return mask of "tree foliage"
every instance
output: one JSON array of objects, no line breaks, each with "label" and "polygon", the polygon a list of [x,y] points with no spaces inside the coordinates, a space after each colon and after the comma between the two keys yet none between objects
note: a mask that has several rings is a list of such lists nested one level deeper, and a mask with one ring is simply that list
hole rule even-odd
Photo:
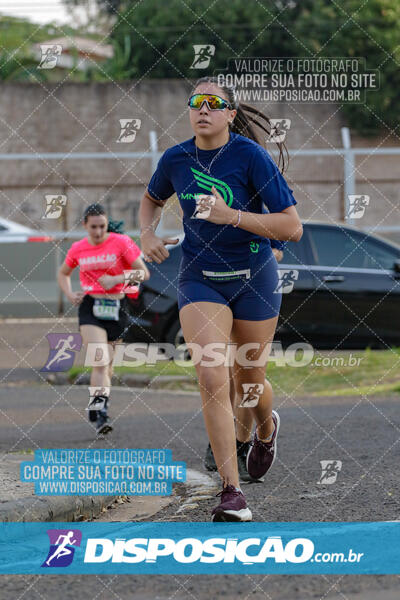
[{"label": "tree foliage", "polygon": [[[34,56],[32,51],[34,44],[46,41],[55,37],[72,36],[80,33],[69,26],[58,27],[51,23],[41,26],[24,19],[7,16],[0,16],[0,80],[38,82],[55,78],[52,70],[37,69],[38,59]],[[74,72],[68,80],[81,81],[87,80],[87,75],[81,72]]]},{"label": "tree foliage", "polygon": [[132,51],[129,61],[131,77],[174,78],[186,77],[192,78],[202,74],[201,70],[191,69],[194,55],[193,44],[207,44],[216,46],[216,51],[210,66],[210,70],[226,68],[228,60],[233,57],[268,56],[292,56],[294,51],[293,38],[279,22],[288,20],[288,9],[278,9],[273,3],[247,2],[236,0],[171,0],[161,3],[154,0],[125,3],[111,34],[112,38],[118,43],[128,35],[132,40]]},{"label": "tree foliage", "polygon": [[[400,0],[347,0],[343,3],[336,0],[258,0],[250,3],[238,0],[132,0],[96,0],[101,13],[110,16],[108,42],[114,45],[114,57],[102,64],[100,68],[92,67],[85,75],[75,74],[71,80],[118,80],[138,78],[177,78],[192,79],[226,68],[230,58],[261,57],[365,57],[367,70],[377,69],[380,80],[380,90],[366,92],[366,102],[362,104],[344,104],[343,108],[351,126],[362,133],[375,133],[379,127],[397,128],[400,109]],[[48,31],[33,24],[13,22],[11,28],[7,24],[12,18],[2,18],[0,22],[0,32],[5,55],[0,56],[0,78],[30,78],[28,64],[25,70],[18,67],[18,61],[29,61],[25,53],[28,39],[31,43],[50,38]],[[214,45],[216,49],[208,69],[192,69],[194,44]],[[70,6],[84,5],[88,0],[63,0]],[[11,60],[8,51],[18,48],[15,61]]]},{"label": "tree foliage", "polygon": [[[399,0],[370,0],[366,3],[361,3],[357,0],[348,0],[344,2],[320,0],[304,0],[299,7],[295,25],[296,34],[312,52],[324,57],[365,57],[367,70],[376,69],[380,80],[380,90],[366,92],[366,104],[344,104],[343,109],[352,127],[363,134],[376,134],[379,129],[398,128],[398,116],[400,112],[400,4]],[[329,32],[319,26],[321,22],[329,24]]]},{"label": "tree foliage", "polygon": [[[366,103],[346,104],[342,106],[351,126],[363,134],[373,134],[383,127],[396,128],[400,109],[400,4],[399,0],[369,0],[366,4],[356,0],[348,0],[344,3],[336,0],[292,0],[245,2],[241,0],[168,0],[161,3],[157,0],[114,0],[98,0],[99,4],[118,15],[110,36],[117,50],[115,59],[107,65],[107,73],[121,74],[124,78],[195,78],[204,74],[203,70],[191,69],[194,44],[214,44],[216,51],[207,73],[226,68],[228,59],[242,57],[360,57],[365,59],[367,70],[377,69],[380,81],[380,90],[366,92]],[[131,40],[129,53],[127,51],[127,37]]]}]

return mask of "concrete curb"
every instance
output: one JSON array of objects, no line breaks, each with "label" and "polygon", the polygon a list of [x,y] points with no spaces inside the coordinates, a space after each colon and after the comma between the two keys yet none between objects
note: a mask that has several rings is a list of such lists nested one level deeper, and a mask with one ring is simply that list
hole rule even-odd
[{"label": "concrete curb", "polygon": [[[90,377],[89,373],[83,373],[79,375],[72,381],[67,373],[60,372],[52,373],[42,373],[35,369],[21,368],[14,369],[0,369],[0,378],[5,384],[10,383],[35,383],[44,384],[46,381],[53,385],[77,385],[90,386]],[[132,374],[114,375],[112,379],[112,386],[116,386],[120,385],[139,388],[144,387],[151,389],[167,389],[169,384],[177,384],[194,383],[193,377],[182,375],[161,375],[151,376],[139,373],[137,374]]]},{"label": "concrete curb", "polygon": [[[145,374],[125,374],[120,376],[113,376],[112,381],[112,386],[124,385],[130,387],[147,387],[153,389],[166,389],[166,386],[171,383],[193,383],[193,377],[181,375],[159,375],[152,377]],[[53,373],[45,376],[46,380],[55,385],[70,385],[71,383],[67,373]],[[82,385],[86,386],[90,385],[90,376],[88,373],[84,373],[77,376],[74,381],[74,385]]]},{"label": "concrete curb", "polygon": [[[34,494],[33,484],[22,484],[30,488],[21,487],[18,476],[20,462],[26,460],[26,455],[22,454],[8,455],[0,464],[3,483],[2,498],[0,502],[0,522],[77,522],[98,517],[104,509],[113,504],[120,496],[38,496]],[[215,492],[216,482],[208,475],[188,468],[185,485],[188,497],[182,506],[179,512],[191,507],[194,499],[208,498],[210,493]],[[169,503],[163,500],[159,506],[154,507],[149,511],[144,510],[142,499],[139,507],[132,502],[130,507],[135,514],[144,513],[155,514]]]},{"label": "concrete curb", "polygon": [[0,463],[0,478],[2,485],[0,492],[0,521],[6,522],[55,521],[79,521],[97,516],[105,508],[114,502],[119,496],[41,496],[34,494],[34,483],[20,482],[20,464],[31,459],[26,453],[10,453],[4,455]]},{"label": "concrete curb", "polygon": [[38,369],[30,368],[0,368],[0,379],[3,384],[20,382],[35,383],[43,383],[47,376],[47,374],[40,373]]},{"label": "concrete curb", "polygon": [[99,496],[61,497],[33,497],[10,501],[0,503],[0,521],[5,522],[12,522],[37,521],[41,522],[56,521],[81,521],[85,519],[92,518],[100,514],[102,510],[112,504],[118,496],[111,496],[103,497]]},{"label": "concrete curb", "polygon": [[[31,496],[10,501],[0,502],[0,522],[76,522],[97,517],[102,513],[102,509],[108,507],[116,501],[119,496],[80,496],[50,497]],[[219,487],[216,481],[208,475],[188,468],[186,481],[184,484],[188,493],[188,497],[177,512],[180,513],[199,504],[193,504],[194,500],[198,501],[212,497]]]}]

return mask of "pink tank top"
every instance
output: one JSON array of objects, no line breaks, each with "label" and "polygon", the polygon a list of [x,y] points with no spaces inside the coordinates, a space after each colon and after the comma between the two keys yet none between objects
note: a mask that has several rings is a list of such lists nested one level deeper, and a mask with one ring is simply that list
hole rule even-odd
[{"label": "pink tank top", "polygon": [[[71,268],[80,267],[80,281],[82,289],[85,293],[115,294],[124,291],[124,284],[117,284],[113,288],[106,290],[98,283],[98,279],[103,275],[115,275],[122,274],[124,270],[128,270],[132,268],[132,264],[141,254],[141,250],[128,235],[110,232],[107,239],[100,244],[94,245],[90,244],[87,238],[85,238],[72,244],[65,258],[65,263]],[[129,286],[129,297],[136,297],[140,294],[138,286]]]}]

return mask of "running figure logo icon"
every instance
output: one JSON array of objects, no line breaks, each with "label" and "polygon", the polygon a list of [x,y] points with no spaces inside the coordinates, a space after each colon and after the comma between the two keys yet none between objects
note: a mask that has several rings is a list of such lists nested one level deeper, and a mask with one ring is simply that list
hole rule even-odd
[{"label": "running figure logo icon", "polygon": [[56,568],[69,566],[72,562],[74,557],[75,549],[74,547],[80,547],[82,539],[82,533],[80,530],[70,529],[51,529],[46,531],[49,537],[50,545],[48,554],[44,562],[41,566],[44,567],[54,567]]},{"label": "running figure logo icon", "polygon": [[45,195],[46,204],[46,208],[45,213],[42,218],[54,219],[58,219],[61,215],[63,209],[67,202],[67,195]]},{"label": "running figure logo icon", "polygon": [[75,357],[75,353],[80,351],[82,344],[82,339],[79,333],[70,334],[62,333],[55,333],[46,335],[50,346],[49,354],[46,363],[40,372],[64,372],[68,370],[72,367]]},{"label": "running figure logo icon", "polygon": [[291,123],[291,119],[270,119],[271,126],[271,130],[269,134],[266,139],[266,142],[281,143],[285,140],[287,132],[289,131]]},{"label": "running figure logo icon", "polygon": [[337,476],[341,470],[342,466],[342,461],[336,460],[321,460],[320,463],[322,472],[320,479],[316,484],[332,484],[336,482]]},{"label": "running figure logo icon", "polygon": [[137,269],[133,270],[124,270],[124,283],[123,292],[133,294],[138,294],[139,290],[140,282],[144,281],[145,275],[145,271],[142,269]]},{"label": "running figure logo icon", "polygon": [[243,392],[243,398],[241,402],[238,406],[241,408],[249,408],[257,406],[260,396],[263,392],[264,388],[264,384],[245,383],[247,384],[242,384]]},{"label": "running figure logo icon", "polygon": [[295,281],[298,279],[299,273],[297,270],[289,269],[291,270],[282,270],[278,269],[278,273],[279,281],[275,290],[274,289],[274,293],[280,293],[278,292],[286,293],[290,293],[293,289]]},{"label": "running figure logo icon", "polygon": [[110,394],[110,386],[97,387],[99,386],[89,386],[89,395],[90,399],[86,410],[94,410],[98,411],[105,408],[105,401],[109,398]]},{"label": "running figure logo icon", "polygon": [[358,219],[363,217],[365,212],[366,207],[369,205],[370,197],[367,195],[348,195],[349,203],[349,208],[347,213],[346,218],[356,218]]},{"label": "running figure logo icon", "polygon": [[42,54],[40,62],[38,66],[39,69],[50,69],[54,68],[57,64],[58,57],[62,54],[62,46],[57,44],[52,45],[44,44],[39,46]]},{"label": "running figure logo icon", "polygon": [[193,48],[195,55],[194,59],[190,67],[192,69],[203,69],[208,67],[210,63],[211,58],[215,55],[215,45],[193,45]]},{"label": "running figure logo icon", "polygon": [[123,271],[124,275],[124,285],[127,286],[135,285],[137,283],[144,282],[145,272],[143,269],[137,269],[131,270],[133,269],[130,270],[125,270]]},{"label": "running figure logo icon", "polygon": [[216,199],[213,195],[198,194],[195,199],[196,203],[196,207],[194,212],[192,218],[202,219],[206,219],[210,216],[211,208],[215,203]]},{"label": "running figure logo icon", "polygon": [[141,126],[141,119],[130,119],[119,119],[121,131],[119,137],[116,141],[118,143],[131,143],[135,140],[137,132]]}]

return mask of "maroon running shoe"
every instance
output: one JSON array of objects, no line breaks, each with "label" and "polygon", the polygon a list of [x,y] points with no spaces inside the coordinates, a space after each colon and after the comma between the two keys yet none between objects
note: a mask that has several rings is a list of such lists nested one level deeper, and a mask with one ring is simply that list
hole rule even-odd
[{"label": "maroon running shoe", "polygon": [[252,521],[252,513],[248,507],[244,496],[242,492],[238,490],[232,485],[227,485],[216,495],[221,497],[221,503],[212,510],[212,521]]},{"label": "maroon running shoe", "polygon": [[248,474],[254,479],[258,479],[264,476],[271,467],[277,456],[277,437],[279,432],[280,420],[278,413],[272,409],[272,417],[275,427],[271,442],[263,442],[258,439],[257,432],[254,433],[254,438],[251,446],[248,452],[246,461]]}]

